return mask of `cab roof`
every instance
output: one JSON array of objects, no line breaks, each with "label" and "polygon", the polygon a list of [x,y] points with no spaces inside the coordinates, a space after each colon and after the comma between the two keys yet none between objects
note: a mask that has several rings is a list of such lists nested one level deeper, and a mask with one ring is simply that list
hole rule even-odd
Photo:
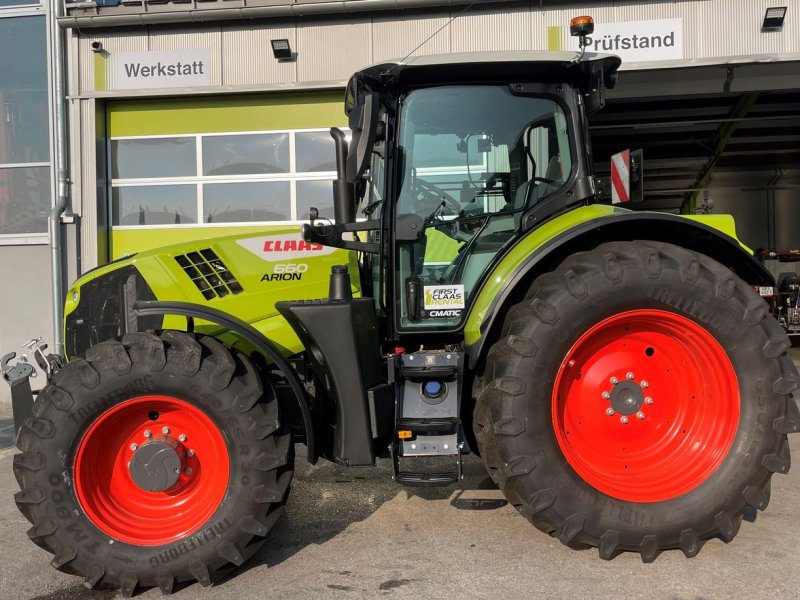
[{"label": "cab roof", "polygon": [[421,55],[392,60],[367,67],[356,73],[352,78],[363,78],[381,81],[384,85],[401,86],[418,84],[443,83],[458,81],[539,80],[582,82],[592,73],[602,69],[606,86],[612,88],[616,79],[614,75],[621,64],[621,59],[613,55],[586,52],[580,62],[576,62],[577,52],[521,51],[500,51]]}]

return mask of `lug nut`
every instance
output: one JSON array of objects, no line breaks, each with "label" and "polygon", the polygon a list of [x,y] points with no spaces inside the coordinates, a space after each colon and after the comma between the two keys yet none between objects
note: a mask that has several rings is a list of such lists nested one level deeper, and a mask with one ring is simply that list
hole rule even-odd
[{"label": "lug nut", "polygon": [[187,475],[191,475],[192,471],[193,470],[189,467],[187,467],[184,472]]},{"label": "lug nut", "polygon": [[623,416],[620,418],[620,422],[623,424],[627,424],[628,422],[628,418],[627,416]]},{"label": "lug nut", "polygon": [[195,455],[195,454],[194,450],[190,449],[189,451],[188,449],[187,456],[190,457],[194,457]]},{"label": "lug nut", "polygon": [[646,397],[645,399],[645,403],[649,405],[653,404],[653,400],[652,397]]},{"label": "lug nut", "polygon": [[602,397],[605,399],[610,399],[611,395],[608,391],[604,391],[602,394]]},{"label": "lug nut", "polygon": [[178,439],[179,439],[180,442],[184,442],[187,441],[187,437],[186,434],[180,434]]},{"label": "lug nut", "polygon": [[150,438],[152,435],[151,431],[149,430],[145,430],[143,434],[145,438]]},{"label": "lug nut", "polygon": [[628,372],[626,375],[626,377],[629,381],[630,380],[634,379],[634,375],[632,372]]},{"label": "lug nut", "polygon": [[641,420],[645,418],[645,413],[644,413],[641,411],[640,411],[636,413],[637,418]]},{"label": "lug nut", "polygon": [[640,385],[641,385],[642,388],[647,388],[649,387],[649,383],[645,380],[643,380]]},{"label": "lug nut", "polygon": [[615,385],[616,384],[618,383],[618,379],[615,377],[611,377],[610,379],[610,383]]},{"label": "lug nut", "polygon": [[614,409],[609,407],[609,408],[606,409],[606,414],[609,416],[613,416],[615,411],[614,410]]},{"label": "lug nut", "polygon": [[130,450],[132,451],[136,451],[138,449],[138,445],[136,443],[132,443],[130,446]]},{"label": "lug nut", "polygon": [[163,427],[162,432],[164,434],[169,434],[170,432],[170,431],[169,427],[165,427],[167,426]]}]

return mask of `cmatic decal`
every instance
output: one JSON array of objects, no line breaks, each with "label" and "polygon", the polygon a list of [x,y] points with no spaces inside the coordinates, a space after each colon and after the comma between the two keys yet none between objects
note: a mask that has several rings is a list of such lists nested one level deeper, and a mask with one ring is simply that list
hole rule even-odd
[{"label": "cmatic decal", "polygon": [[463,310],[457,310],[449,309],[447,310],[431,310],[426,313],[429,318],[460,318]]},{"label": "cmatic decal", "polygon": [[462,309],[465,307],[464,296],[464,285],[454,285],[450,286],[424,286],[424,310],[430,310]]},{"label": "cmatic decal", "polygon": [[336,248],[325,246],[318,244],[306,242],[300,238],[298,233],[256,237],[237,240],[238,244],[247,250],[266,261],[274,262],[328,255],[336,251]]}]

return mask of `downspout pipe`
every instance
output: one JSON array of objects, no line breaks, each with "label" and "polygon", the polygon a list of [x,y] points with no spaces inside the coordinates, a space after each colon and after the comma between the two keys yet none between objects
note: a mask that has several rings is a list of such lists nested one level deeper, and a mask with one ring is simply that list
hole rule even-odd
[{"label": "downspout pipe", "polygon": [[53,352],[57,354],[64,354],[63,325],[63,310],[64,300],[62,259],[63,241],[61,218],[68,206],[70,186],[67,149],[67,121],[64,62],[65,58],[64,38],[65,32],[55,24],[61,15],[63,3],[59,1],[51,3],[53,20],[51,28],[52,65],[54,116],[54,161],[56,169],[56,198],[49,217],[51,261],[53,318],[54,323]]}]

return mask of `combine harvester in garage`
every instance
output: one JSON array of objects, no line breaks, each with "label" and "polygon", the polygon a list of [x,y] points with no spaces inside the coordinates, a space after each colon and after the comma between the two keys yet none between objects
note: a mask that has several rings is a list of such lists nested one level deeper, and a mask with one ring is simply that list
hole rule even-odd
[{"label": "combine harvester in garage", "polygon": [[[245,561],[259,548],[284,508],[292,479],[295,441],[306,444],[311,462],[322,458],[355,468],[389,457],[396,482],[407,485],[454,485],[461,480],[463,454],[477,452],[508,501],[536,527],[572,548],[597,547],[605,560],[629,550],[652,562],[663,550],[679,549],[691,558],[710,538],[734,539],[746,510],[768,506],[771,474],[789,471],[788,435],[800,427],[795,398],[799,377],[787,353],[789,340],[753,287],[775,285],[771,276],[736,237],[732,219],[724,216],[679,217],[600,204],[586,117],[603,106],[605,90],[614,85],[621,60],[611,55],[514,52],[422,57],[368,67],[351,77],[344,100],[353,140],[333,129],[338,163],[333,223],[319,221],[313,209],[309,225],[270,235],[243,234],[143,252],[87,273],[70,288],[64,311],[69,363],[36,352],[50,379],[31,406],[28,363],[3,361],[21,423],[14,469],[21,487],[16,504],[31,523],[30,539],[53,554],[55,568],[84,577],[87,586],[120,586],[125,596],[152,585],[169,594],[178,582],[209,583]],[[573,35],[590,33],[590,18],[572,23]]]}]

